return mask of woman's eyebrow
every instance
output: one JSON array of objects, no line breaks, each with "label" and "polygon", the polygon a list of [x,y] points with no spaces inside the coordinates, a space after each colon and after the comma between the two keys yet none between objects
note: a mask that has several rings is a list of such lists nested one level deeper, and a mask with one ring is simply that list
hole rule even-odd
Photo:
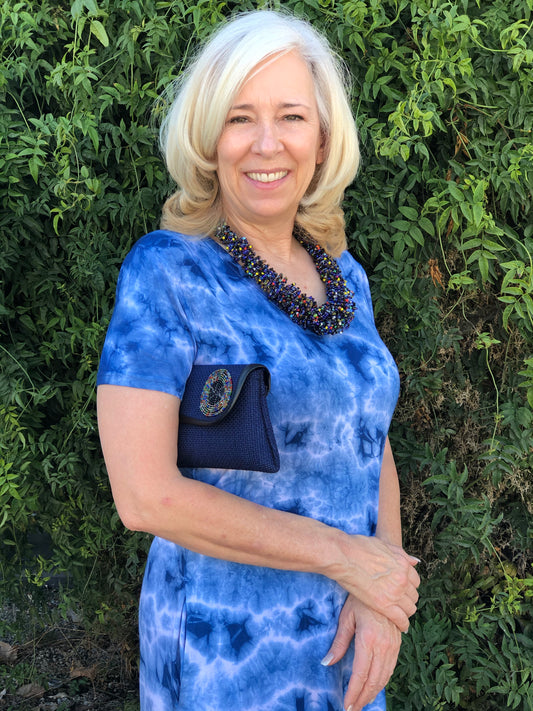
[{"label": "woman's eyebrow", "polygon": [[[309,108],[308,104],[301,102],[284,102],[279,104],[279,108],[285,109],[290,108]],[[253,104],[236,104],[238,105],[231,106],[229,110],[252,110],[255,108]]]}]

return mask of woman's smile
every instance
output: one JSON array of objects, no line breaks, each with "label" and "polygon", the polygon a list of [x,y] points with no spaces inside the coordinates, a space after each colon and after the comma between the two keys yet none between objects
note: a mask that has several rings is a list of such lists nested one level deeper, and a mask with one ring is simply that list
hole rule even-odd
[{"label": "woman's smile", "polygon": [[246,175],[252,180],[263,183],[272,183],[276,181],[280,180],[285,177],[288,173],[288,171],[278,171],[273,173],[263,172],[247,172]]}]

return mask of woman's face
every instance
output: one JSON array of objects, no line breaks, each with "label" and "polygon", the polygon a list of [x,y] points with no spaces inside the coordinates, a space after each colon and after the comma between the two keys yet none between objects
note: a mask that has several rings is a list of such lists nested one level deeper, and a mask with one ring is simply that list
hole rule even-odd
[{"label": "woman's face", "polygon": [[305,63],[295,51],[259,64],[245,83],[234,101],[226,118],[225,125],[217,146],[217,169],[225,218],[229,224],[243,234],[249,233],[248,226],[278,229],[292,225],[300,201],[312,180],[316,167],[323,159],[322,137],[312,77]]}]

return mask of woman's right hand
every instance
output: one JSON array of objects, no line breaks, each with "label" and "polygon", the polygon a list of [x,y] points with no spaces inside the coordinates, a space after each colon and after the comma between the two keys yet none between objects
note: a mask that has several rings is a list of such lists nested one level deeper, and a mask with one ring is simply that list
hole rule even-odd
[{"label": "woman's right hand", "polygon": [[385,616],[403,632],[409,629],[409,617],[415,613],[418,596],[417,589],[421,581],[415,567],[419,560],[409,555],[399,546],[383,542],[379,538],[356,535],[350,536],[344,551],[346,558],[338,569],[327,574],[334,579],[346,590],[370,608]]}]

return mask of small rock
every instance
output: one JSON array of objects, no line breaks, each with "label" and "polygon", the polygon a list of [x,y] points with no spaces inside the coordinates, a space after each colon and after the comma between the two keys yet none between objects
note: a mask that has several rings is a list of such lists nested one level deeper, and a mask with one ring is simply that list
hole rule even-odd
[{"label": "small rock", "polygon": [[41,696],[44,694],[45,690],[43,687],[35,683],[30,683],[22,686],[16,691],[16,695],[25,698],[29,698]]},{"label": "small rock", "polygon": [[82,615],[72,609],[68,609],[67,612],[67,616],[70,620],[76,624],[80,623],[82,620]]},{"label": "small rock", "polygon": [[10,664],[15,662],[17,657],[17,652],[16,648],[5,642],[0,641],[0,663],[8,663]]}]

